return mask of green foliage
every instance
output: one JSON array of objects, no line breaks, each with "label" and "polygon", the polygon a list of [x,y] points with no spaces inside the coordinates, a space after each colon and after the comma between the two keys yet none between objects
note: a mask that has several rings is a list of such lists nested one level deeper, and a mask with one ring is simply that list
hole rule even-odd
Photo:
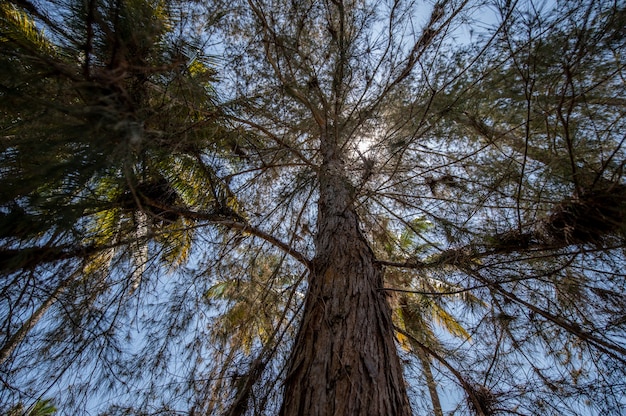
[{"label": "green foliage", "polygon": [[[183,18],[184,4],[172,1],[65,1],[41,7],[21,2],[5,2],[0,5],[0,215],[1,291],[12,307],[3,310],[8,335],[2,342],[1,366],[21,344],[25,335],[42,319],[56,319],[54,313],[60,313],[59,326],[49,325],[50,336],[44,337],[43,358],[72,356],[73,346],[58,346],[58,337],[69,336],[79,345],[91,337],[76,335],[89,326],[97,333],[99,325],[111,317],[106,306],[133,298],[152,277],[152,265],[173,274],[188,265],[199,221],[215,219],[238,221],[245,217],[241,204],[221,176],[225,166],[240,159],[226,143],[241,135],[226,122],[225,111],[217,105],[215,60],[204,52],[203,40],[192,35]],[[119,333],[111,328],[102,331],[109,340]],[[50,15],[44,9],[49,6],[58,11]],[[34,410],[44,412],[53,409],[40,406]],[[196,216],[182,215],[194,211]]]},{"label": "green foliage", "polygon": [[281,274],[281,261],[272,257],[265,259],[257,259],[251,266],[245,279],[235,279],[219,282],[210,287],[205,293],[205,297],[208,302],[225,302],[225,310],[215,322],[212,331],[216,339],[225,344],[230,344],[230,349],[236,351],[241,350],[249,355],[257,342],[263,345],[273,342],[275,328],[279,327],[285,316],[286,300],[283,293],[291,287],[296,282],[295,278]]},{"label": "green foliage", "polygon": [[[11,4],[2,5],[3,47],[0,63],[5,70],[0,80],[3,89],[0,102],[3,128],[2,160],[1,236],[9,241],[35,241],[45,236],[56,235],[53,245],[64,239],[78,243],[105,247],[117,244],[122,236],[138,232],[134,212],[144,210],[154,226],[171,230],[160,234],[158,241],[166,246],[172,245],[179,248],[168,248],[164,259],[184,259],[190,240],[189,233],[180,231],[189,228],[191,221],[182,222],[172,210],[177,206],[205,207],[224,204],[223,185],[211,171],[212,167],[202,162],[202,152],[223,152],[213,144],[222,141],[228,130],[218,121],[219,115],[210,83],[215,80],[215,72],[189,38],[179,39],[174,36],[177,23],[172,14],[174,4],[138,0],[127,2],[70,2],[66,10],[71,32],[63,31],[62,36],[75,36],[71,42],[84,42],[83,50],[65,42],[54,46],[28,15]],[[204,191],[208,186],[214,189],[208,198]],[[53,25],[49,30],[58,31],[60,27]]]},{"label": "green foliage", "polygon": [[57,411],[56,407],[53,404],[52,400],[48,399],[43,400],[38,400],[34,405],[29,408],[25,409],[23,404],[19,404],[14,406],[7,411],[7,416],[49,416],[54,415]]},{"label": "green foliage", "polygon": [[[0,403],[25,403],[56,385],[71,387],[61,392],[63,409],[83,410],[103,392],[111,404],[110,414],[213,414],[224,413],[275,414],[288,373],[289,352],[304,303],[308,301],[306,281],[319,245],[317,217],[319,202],[321,176],[332,169],[349,191],[348,208],[358,213],[358,225],[384,273],[385,284],[375,292],[389,302],[411,383],[416,411],[430,412],[432,405],[419,402],[425,376],[431,393],[439,388],[470,399],[469,410],[517,413],[616,414],[624,407],[625,289],[623,275],[626,221],[625,150],[625,11],[622,2],[573,1],[533,8],[538,2],[488,2],[492,23],[476,22],[485,2],[438,2],[430,19],[411,2],[190,2],[146,0],[10,0],[0,4],[0,308],[3,321]],[[474,32],[472,43],[453,44],[464,28]],[[40,401],[30,410],[52,415],[52,402]]]}]

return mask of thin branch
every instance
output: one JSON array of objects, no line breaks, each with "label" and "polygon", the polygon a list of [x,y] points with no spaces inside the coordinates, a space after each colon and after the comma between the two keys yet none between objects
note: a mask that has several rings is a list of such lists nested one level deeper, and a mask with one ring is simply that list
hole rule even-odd
[{"label": "thin branch", "polygon": [[267,242],[286,253],[309,269],[311,268],[311,260],[288,244],[274,236],[248,223],[245,219],[235,212],[216,213],[206,212],[200,212],[177,207],[168,206],[151,200],[146,200],[147,205],[180,215],[187,218],[207,221],[211,224],[224,226],[232,230],[240,231],[244,234],[249,234],[259,238]]},{"label": "thin branch", "polygon": [[617,345],[604,340],[583,329],[577,323],[565,321],[566,320],[532,304],[522,299],[513,293],[504,289],[500,283],[490,281],[475,270],[468,268],[463,268],[465,272],[473,276],[510,300],[527,308],[533,312],[541,316],[584,341],[585,341],[600,351],[609,355],[622,363],[626,364],[626,348]]},{"label": "thin branch", "polygon": [[437,360],[453,374],[459,382],[459,383],[468,396],[480,416],[486,416],[482,408],[481,402],[474,392],[474,389],[461,373],[451,364],[432,349],[427,346],[418,340],[408,332],[394,325],[394,330],[406,337],[413,343],[414,343],[425,352]]}]

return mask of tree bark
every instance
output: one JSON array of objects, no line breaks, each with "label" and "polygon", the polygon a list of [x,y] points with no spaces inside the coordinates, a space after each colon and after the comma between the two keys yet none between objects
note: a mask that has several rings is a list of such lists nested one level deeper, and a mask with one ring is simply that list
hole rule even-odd
[{"label": "tree bark", "polygon": [[428,355],[420,346],[416,345],[414,350],[420,361],[422,365],[423,370],[430,396],[433,409],[433,416],[444,416],[441,405],[440,399],[437,390],[437,384],[434,378],[432,371],[430,359]]},{"label": "tree bark", "polygon": [[341,161],[332,160],[323,164],[319,174],[320,188],[318,207],[318,233],[316,237],[316,255],[313,261],[304,313],[294,347],[286,380],[281,415],[288,416],[394,415],[399,416],[410,415],[411,411],[395,343],[390,309],[383,291],[383,269],[375,261],[374,254],[360,231],[358,219],[352,203],[352,186],[344,176]]}]

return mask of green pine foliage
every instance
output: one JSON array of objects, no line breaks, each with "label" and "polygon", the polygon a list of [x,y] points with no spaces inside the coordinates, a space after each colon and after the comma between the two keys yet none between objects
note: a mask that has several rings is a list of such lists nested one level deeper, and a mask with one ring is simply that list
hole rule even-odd
[{"label": "green pine foliage", "polygon": [[[393,323],[415,414],[509,414],[618,415],[624,407],[626,304],[625,264],[626,198],[624,135],[626,128],[626,8],[623,2],[570,1],[553,8],[550,2],[483,2],[441,1],[424,11],[410,2],[385,2],[109,0],[11,0],[0,3],[0,313],[4,336],[0,337],[0,409],[10,415],[95,414],[277,414],[298,322],[306,300],[308,272],[314,267],[317,203],[322,132],[337,141],[361,230],[386,277],[382,292],[393,310]],[[461,44],[453,42],[467,26],[478,27],[480,10],[493,19]],[[350,23],[338,34],[339,18]]]}]

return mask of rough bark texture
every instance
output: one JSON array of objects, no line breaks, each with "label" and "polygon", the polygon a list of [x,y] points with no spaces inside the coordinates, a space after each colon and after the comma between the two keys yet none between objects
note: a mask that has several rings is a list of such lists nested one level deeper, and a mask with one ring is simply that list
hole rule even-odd
[{"label": "rough bark texture", "polygon": [[324,166],[320,178],[320,192],[316,249],[303,318],[292,355],[291,365],[285,383],[285,393],[281,416],[305,415],[312,416],[370,415],[399,416],[411,414],[399,359],[397,354],[391,320],[391,312],[383,291],[378,290],[383,286],[383,270],[375,263],[374,255],[359,229],[357,216],[352,205],[351,186],[341,173],[341,164],[333,162]]}]

